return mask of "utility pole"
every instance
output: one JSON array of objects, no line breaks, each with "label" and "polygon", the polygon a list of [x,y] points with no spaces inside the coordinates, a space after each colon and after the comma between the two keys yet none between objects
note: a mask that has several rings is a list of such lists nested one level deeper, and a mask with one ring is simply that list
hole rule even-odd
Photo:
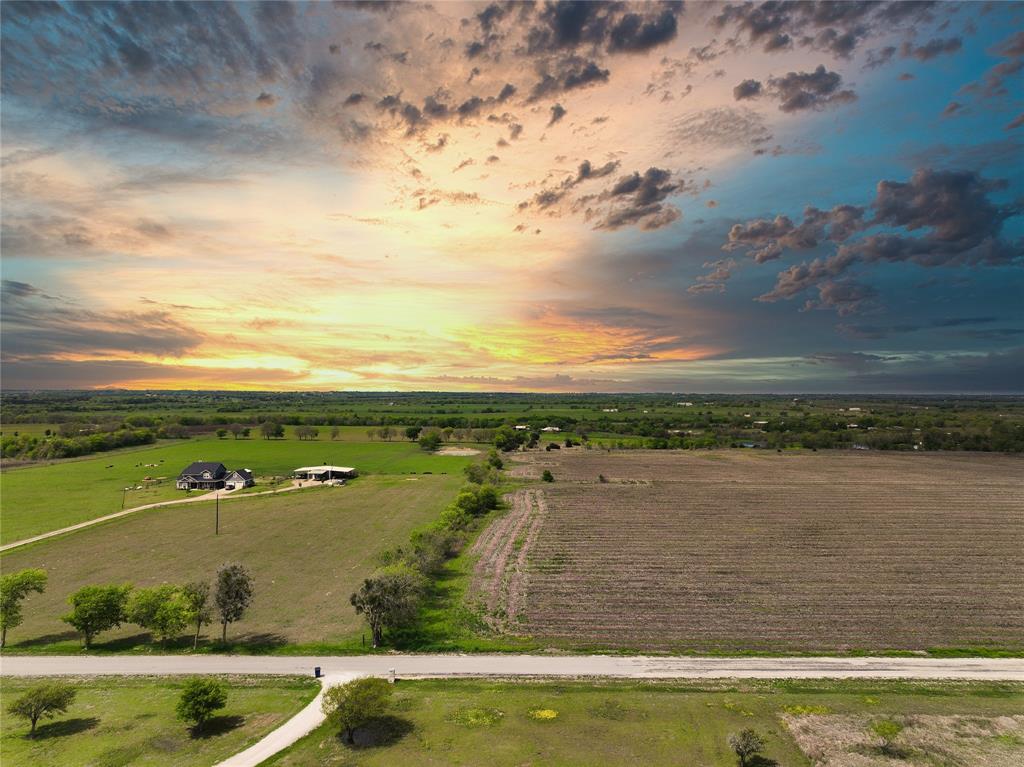
[{"label": "utility pole", "polygon": [[126,494],[128,489],[126,486],[124,489],[123,487],[121,509],[123,510],[125,505],[126,499]]},{"label": "utility pole", "polygon": [[216,503],[215,522],[215,535],[219,535],[219,492],[215,494]]}]

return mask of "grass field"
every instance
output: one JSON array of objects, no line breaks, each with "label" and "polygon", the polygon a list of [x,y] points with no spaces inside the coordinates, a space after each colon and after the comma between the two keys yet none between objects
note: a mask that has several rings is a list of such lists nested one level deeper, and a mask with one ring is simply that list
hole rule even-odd
[{"label": "grass field", "polygon": [[[410,477],[369,476],[341,488],[323,487],[220,504],[221,533],[214,536],[214,504],[203,502],[147,511],[13,551],[0,558],[4,572],[39,566],[50,574],[46,593],[32,596],[25,604],[25,623],[8,634],[9,651],[76,652],[80,641],[59,618],[67,611],[66,596],[84,584],[130,582],[138,586],[212,578],[217,567],[225,561],[238,561],[250,568],[255,578],[255,599],[245,619],[230,629],[229,637],[243,644],[239,649],[271,649],[285,644],[359,648],[363,622],[349,604],[349,596],[375,567],[378,552],[407,541],[411,530],[434,520],[461,484],[461,476],[422,476]],[[159,651],[137,627],[127,626],[100,636],[95,650]]]},{"label": "grass field", "polygon": [[[119,511],[123,499],[125,508],[185,497],[185,492],[174,489],[174,481],[181,470],[195,460],[220,461],[230,468],[251,468],[258,477],[286,475],[299,466],[325,463],[357,467],[362,475],[392,475],[428,472],[458,474],[472,458],[428,454],[409,441],[366,442],[364,429],[364,441],[316,441],[247,439],[243,440],[208,438],[161,443],[155,446],[5,471],[0,475],[3,509],[0,521],[0,543],[7,543]],[[145,482],[147,476],[159,482]]]},{"label": "grass field", "polygon": [[532,478],[548,467],[557,480],[522,492],[509,518],[500,519],[479,538],[476,588],[492,615],[514,633],[562,646],[668,650],[680,652],[913,650],[963,647],[1021,652],[1024,642],[1024,459],[980,454],[893,454],[633,451],[624,453],[564,450],[526,455],[512,473]]},{"label": "grass field", "polygon": [[[793,767],[812,764],[795,742],[784,719],[799,724],[803,740],[804,718],[858,720],[865,744],[849,756],[858,761],[831,760],[828,765],[884,765],[896,763],[880,754],[877,743],[866,734],[870,721],[891,717],[907,724],[899,742],[913,743],[901,765],[970,764],[974,767],[1020,764],[1024,753],[1024,685],[871,683],[867,682],[728,682],[683,684],[611,682],[603,683],[505,682],[441,680],[398,682],[390,717],[357,733],[356,747],[343,745],[331,724],[326,724],[268,763],[280,767],[310,767],[322,765],[477,765],[490,767],[615,765],[734,767],[738,762],[726,743],[729,734],[750,726],[767,735],[768,745],[760,764]],[[974,727],[954,732],[938,751],[921,735],[936,716],[967,717]],[[959,759],[984,752],[992,761]],[[537,711],[557,712],[555,718],[537,718]]]},{"label": "grass field", "polygon": [[63,680],[77,688],[77,697],[67,713],[39,724],[35,738],[27,738],[28,724],[8,716],[6,705],[28,687],[47,680],[4,677],[3,690],[2,738],[0,744],[5,764],[26,767],[118,767],[131,764],[172,767],[207,767],[249,746],[289,718],[315,696],[318,686],[312,679],[228,677],[227,705],[200,735],[192,737],[186,724],[175,719],[175,708],[183,679],[124,677]]}]

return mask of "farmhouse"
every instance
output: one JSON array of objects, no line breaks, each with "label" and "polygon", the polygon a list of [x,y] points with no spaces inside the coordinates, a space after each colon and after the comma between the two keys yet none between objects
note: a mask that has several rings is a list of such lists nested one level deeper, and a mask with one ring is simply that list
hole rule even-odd
[{"label": "farmhouse", "polygon": [[190,490],[204,490],[235,489],[255,485],[253,473],[250,469],[241,469],[229,471],[222,463],[199,461],[191,464],[181,472],[176,482],[176,488]]},{"label": "farmhouse", "polygon": [[354,478],[358,475],[357,470],[351,467],[345,467],[325,465],[319,466],[301,467],[294,470],[293,474],[297,479],[312,480],[322,482]]}]

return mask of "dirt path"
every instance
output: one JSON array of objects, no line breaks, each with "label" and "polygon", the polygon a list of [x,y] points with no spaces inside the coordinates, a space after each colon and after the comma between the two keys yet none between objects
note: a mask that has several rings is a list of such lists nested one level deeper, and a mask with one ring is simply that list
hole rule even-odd
[{"label": "dirt path", "polygon": [[135,507],[48,532],[0,546],[0,553],[8,551],[28,544],[65,534],[86,528],[144,510],[161,507],[214,500],[219,493],[222,501],[233,497],[247,498],[280,493],[312,485],[308,483],[304,486],[302,480],[293,480],[291,484],[283,488],[252,493],[237,493],[237,491],[215,491],[198,496],[153,503]]}]

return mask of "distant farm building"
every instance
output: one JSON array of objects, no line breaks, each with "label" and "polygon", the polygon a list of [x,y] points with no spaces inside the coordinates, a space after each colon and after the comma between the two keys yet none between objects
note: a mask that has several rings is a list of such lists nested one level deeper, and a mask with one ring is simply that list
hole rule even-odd
[{"label": "distant farm building", "polygon": [[560,427],[554,426],[548,426],[541,429],[542,432],[559,432],[561,431]]},{"label": "distant farm building", "polygon": [[519,424],[514,426],[514,429],[518,431],[524,431],[529,429],[529,426],[524,424]]},{"label": "distant farm building", "polygon": [[319,466],[301,467],[294,470],[293,474],[297,479],[324,482],[349,479],[356,477],[358,473],[356,469],[351,467],[347,467],[324,465]]},{"label": "distant farm building", "polygon": [[227,489],[231,490],[251,486],[255,484],[252,471],[248,469],[228,470],[222,463],[198,461],[191,464],[181,472],[176,482],[176,488],[190,490],[212,490]]}]

